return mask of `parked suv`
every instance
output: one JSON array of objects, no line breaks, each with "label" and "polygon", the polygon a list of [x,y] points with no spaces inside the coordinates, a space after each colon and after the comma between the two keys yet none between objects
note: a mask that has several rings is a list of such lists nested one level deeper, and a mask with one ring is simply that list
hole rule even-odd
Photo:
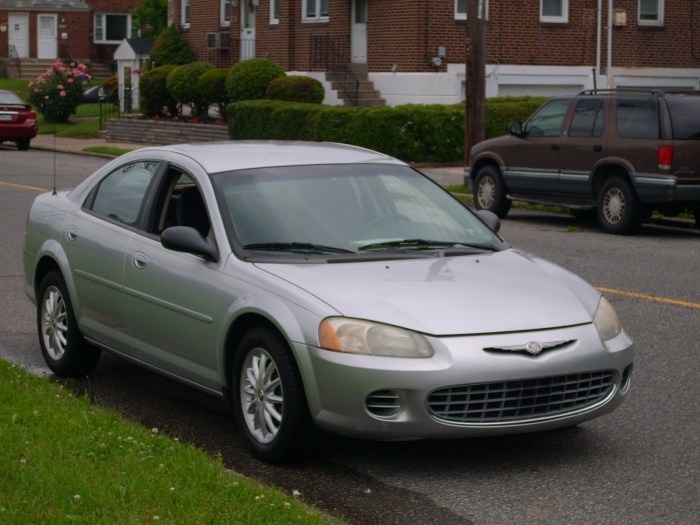
[{"label": "parked suv", "polygon": [[583,91],[577,96],[552,98],[541,107],[523,124],[517,121],[510,124],[510,134],[478,143],[470,151],[470,165],[465,172],[465,184],[472,189],[477,209],[487,209],[504,218],[514,200],[560,205],[569,208],[575,216],[595,215],[604,229],[611,233],[628,234],[638,229],[643,219],[656,210],[668,215],[676,215],[685,209],[694,211],[696,224],[700,225],[700,92],[685,93],[625,90]]}]

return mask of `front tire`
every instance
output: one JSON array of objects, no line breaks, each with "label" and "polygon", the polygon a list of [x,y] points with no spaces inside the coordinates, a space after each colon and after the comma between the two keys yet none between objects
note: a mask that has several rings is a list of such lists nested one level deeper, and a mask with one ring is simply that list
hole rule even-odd
[{"label": "front tire", "polygon": [[88,344],[83,337],[78,327],[64,280],[61,274],[57,271],[50,271],[41,282],[37,299],[37,325],[41,349],[44,359],[48,366],[56,375],[72,377],[84,376],[93,370],[98,364],[101,353],[99,349]]},{"label": "front tire", "polygon": [[303,448],[304,440],[308,440],[309,419],[307,405],[302,382],[294,359],[285,341],[276,333],[264,327],[257,327],[248,332],[241,341],[237,349],[233,365],[232,400],[234,415],[247,447],[256,458],[268,462],[278,462],[289,458]]},{"label": "front tire", "polygon": [[639,228],[643,219],[644,210],[629,182],[621,177],[612,177],[603,184],[598,194],[598,216],[601,226],[607,231],[614,234],[631,234],[636,232]]},{"label": "front tire", "polygon": [[29,149],[30,145],[30,139],[25,138],[23,139],[18,139],[16,143],[17,145],[18,150],[23,151],[25,151]]},{"label": "front tire", "polygon": [[512,205],[512,201],[507,198],[505,185],[497,169],[492,166],[484,166],[477,172],[474,183],[474,202],[476,208],[491,211],[501,218],[506,216]]}]

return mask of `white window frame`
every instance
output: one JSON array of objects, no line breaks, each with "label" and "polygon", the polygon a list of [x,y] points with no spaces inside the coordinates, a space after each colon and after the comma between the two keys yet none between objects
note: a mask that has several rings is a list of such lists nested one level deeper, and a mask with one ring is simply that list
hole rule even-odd
[{"label": "white window frame", "polygon": [[280,0],[270,0],[270,22],[269,20],[270,25],[279,25],[279,18]]},{"label": "white window frame", "polygon": [[562,8],[562,16],[545,16],[543,12],[544,8],[544,0],[540,0],[540,22],[545,23],[568,23],[569,5],[568,0],[560,0]]},{"label": "white window frame", "polygon": [[[220,0],[220,27],[229,27],[231,24],[232,8],[233,10],[232,1],[230,0]],[[226,19],[226,8],[228,5],[228,19]]]},{"label": "white window frame", "polygon": [[[328,22],[330,18],[330,14],[324,15],[321,14],[321,5],[323,0],[302,0],[302,22]],[[314,16],[307,16],[307,7],[311,4],[314,8]],[[328,5],[328,10],[330,13],[330,0],[325,0]]]},{"label": "white window frame", "polygon": [[637,17],[638,25],[643,26],[656,26],[656,27],[664,25],[664,0],[656,0],[657,7],[656,12],[657,17],[656,20],[641,19],[642,11],[642,0],[638,0],[637,4],[638,8],[638,12]]},{"label": "white window frame", "polygon": [[[101,13],[95,13],[93,19],[93,42],[96,44],[110,44],[121,43],[123,39],[115,40],[107,40],[106,36],[107,28],[106,20],[108,16],[121,16],[126,17],[127,24],[126,25],[126,34],[124,38],[131,38],[132,31],[131,22],[131,15],[128,13],[112,13],[105,12]],[[98,39],[98,31],[101,37]]]},{"label": "white window frame", "polygon": [[190,29],[190,23],[191,15],[190,6],[191,0],[181,0],[181,24],[182,28],[186,29]]},{"label": "white window frame", "polygon": [[[468,2],[471,0],[455,0],[454,7],[454,20],[467,20]],[[489,7],[489,0],[473,0],[476,1],[482,1],[483,8],[485,12],[485,16],[483,18],[488,21]],[[462,3],[464,8],[464,12],[460,10],[460,3]]]}]

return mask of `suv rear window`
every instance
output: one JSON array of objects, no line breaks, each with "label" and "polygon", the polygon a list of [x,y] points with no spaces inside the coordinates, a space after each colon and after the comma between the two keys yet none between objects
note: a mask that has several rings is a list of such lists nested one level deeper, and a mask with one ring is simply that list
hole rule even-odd
[{"label": "suv rear window", "polygon": [[618,98],[617,105],[617,127],[619,137],[624,138],[647,139],[656,139],[660,138],[659,121],[659,108],[657,99],[641,98]]},{"label": "suv rear window", "polygon": [[677,96],[667,98],[667,103],[672,120],[673,138],[681,140],[700,139],[700,96]]}]

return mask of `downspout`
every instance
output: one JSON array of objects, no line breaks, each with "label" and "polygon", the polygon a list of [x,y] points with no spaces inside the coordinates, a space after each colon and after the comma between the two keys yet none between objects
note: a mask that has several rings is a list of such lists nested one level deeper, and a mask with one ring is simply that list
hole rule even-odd
[{"label": "downspout", "polygon": [[608,25],[607,32],[608,30],[607,39],[607,63],[606,67],[607,87],[611,89],[611,82],[612,76],[611,72],[612,64],[612,36],[613,14],[613,0],[608,0]]},{"label": "downspout", "polygon": [[595,77],[600,75],[601,67],[601,52],[602,24],[602,0],[597,0],[596,29],[596,63],[594,75],[594,86],[597,86],[596,78]]}]

